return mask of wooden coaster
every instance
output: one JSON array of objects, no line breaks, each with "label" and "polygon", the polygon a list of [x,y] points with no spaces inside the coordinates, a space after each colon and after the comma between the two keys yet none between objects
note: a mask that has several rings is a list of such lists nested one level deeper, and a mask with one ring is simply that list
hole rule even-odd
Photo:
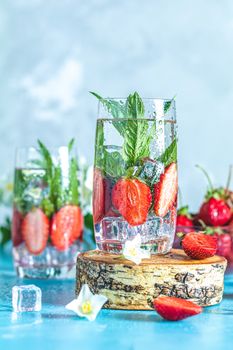
[{"label": "wooden coaster", "polygon": [[140,310],[149,310],[153,309],[153,300],[160,295],[173,296],[190,300],[200,305],[205,306],[214,305],[222,301],[224,272],[228,263],[224,257],[216,256],[202,260],[191,260],[182,250],[174,249],[166,255],[154,255],[149,259],[144,259],[139,266],[130,261],[122,258],[118,255],[96,250],[86,252],[79,255],[77,259],[77,275],[76,294],[78,294],[83,284],[87,283],[93,293],[105,295],[109,300],[103,307],[117,309]]}]

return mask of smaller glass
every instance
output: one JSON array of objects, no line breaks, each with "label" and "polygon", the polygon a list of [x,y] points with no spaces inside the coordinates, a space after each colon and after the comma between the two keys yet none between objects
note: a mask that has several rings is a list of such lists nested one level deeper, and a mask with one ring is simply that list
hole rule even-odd
[{"label": "smaller glass", "polygon": [[78,171],[78,166],[76,154],[71,147],[61,147],[49,151],[45,146],[40,143],[38,149],[32,148],[22,148],[17,150],[14,183],[12,234],[14,263],[17,272],[20,277],[38,278],[47,278],[52,277],[61,278],[74,276],[75,263],[77,254],[80,249],[80,241],[83,229],[83,218],[80,206]]}]

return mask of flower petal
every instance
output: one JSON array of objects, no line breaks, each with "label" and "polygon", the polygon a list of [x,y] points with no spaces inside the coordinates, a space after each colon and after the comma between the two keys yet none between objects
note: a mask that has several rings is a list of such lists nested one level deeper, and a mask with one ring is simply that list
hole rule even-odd
[{"label": "flower petal", "polygon": [[86,316],[90,321],[94,321],[96,318],[103,305],[105,304],[108,299],[108,298],[102,295],[93,295],[92,299],[91,300],[92,306],[92,310],[91,314],[86,315]]},{"label": "flower petal", "polygon": [[91,299],[93,295],[91,291],[90,290],[89,286],[86,284],[84,284],[81,289],[77,298],[77,300],[80,306],[84,301],[89,300]]},{"label": "flower petal", "polygon": [[[94,321],[99,312],[103,305],[108,299],[108,298],[102,295],[94,295],[90,290],[88,285],[84,284],[81,289],[77,299],[75,299],[65,306],[65,308],[74,312],[79,316],[81,317],[85,317],[90,321]],[[82,307],[84,303],[89,302],[91,306],[90,312],[87,313],[83,312],[83,308]]]},{"label": "flower petal", "polygon": [[77,313],[79,306],[77,299],[75,299],[73,300],[65,306],[65,308],[74,312]]},{"label": "flower petal", "polygon": [[134,246],[140,247],[141,245],[141,235],[139,234],[137,234],[131,242],[132,244],[133,242]]}]

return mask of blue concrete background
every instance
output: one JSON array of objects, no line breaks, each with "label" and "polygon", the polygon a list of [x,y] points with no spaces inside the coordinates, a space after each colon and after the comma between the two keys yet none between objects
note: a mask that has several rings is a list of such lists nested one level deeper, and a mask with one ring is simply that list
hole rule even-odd
[{"label": "blue concrete background", "polygon": [[193,210],[197,209],[206,186],[203,176],[193,167],[197,163],[206,166],[214,176],[217,184],[226,180],[228,165],[233,161],[232,149],[233,53],[233,2],[229,0],[175,0],[120,0],[116,1],[106,0],[1,0],[0,5],[0,150],[1,154],[0,173],[12,171],[15,146],[33,145],[38,137],[53,146],[66,143],[74,135],[77,139],[80,153],[91,163],[93,159],[95,121],[97,108],[95,99],[88,94],[89,89],[110,96],[124,96],[137,89],[144,97],[171,97],[177,94],[177,106],[179,129],[179,160],[180,184],[185,202],[189,202]]}]

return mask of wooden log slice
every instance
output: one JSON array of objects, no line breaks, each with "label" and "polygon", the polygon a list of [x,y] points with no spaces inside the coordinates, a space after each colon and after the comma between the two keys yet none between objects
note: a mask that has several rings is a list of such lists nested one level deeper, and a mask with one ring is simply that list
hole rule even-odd
[{"label": "wooden log slice", "polygon": [[88,284],[92,292],[96,294],[103,294],[109,299],[104,308],[138,310],[148,310],[153,309],[153,300],[160,295],[173,296],[190,300],[200,305],[205,306],[214,305],[222,301],[224,273],[227,263],[225,258],[217,256],[202,260],[193,260],[186,256],[183,251],[174,249],[166,255],[161,256],[157,255],[153,255],[150,259],[144,259],[139,266],[117,255],[96,250],[83,253],[78,256],[77,261],[77,275],[76,294],[78,294],[83,284]]}]

